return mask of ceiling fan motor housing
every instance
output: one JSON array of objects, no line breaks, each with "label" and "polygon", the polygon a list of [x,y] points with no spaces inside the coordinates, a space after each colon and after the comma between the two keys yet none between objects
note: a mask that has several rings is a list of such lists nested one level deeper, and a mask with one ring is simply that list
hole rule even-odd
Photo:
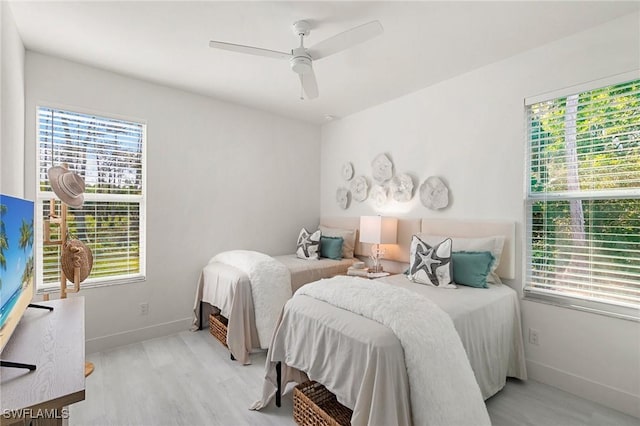
[{"label": "ceiling fan motor housing", "polygon": [[290,60],[290,65],[292,70],[298,74],[305,74],[312,71],[312,62],[311,58],[304,48],[298,48],[292,50],[292,57]]}]

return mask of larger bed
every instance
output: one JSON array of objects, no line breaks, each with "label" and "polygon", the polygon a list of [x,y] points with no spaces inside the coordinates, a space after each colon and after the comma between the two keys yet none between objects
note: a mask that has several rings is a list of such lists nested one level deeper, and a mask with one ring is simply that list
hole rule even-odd
[{"label": "larger bed", "polygon": [[[407,371],[409,364],[405,362],[405,350],[396,335],[388,326],[299,292],[286,305],[268,354],[266,378],[262,398],[252,408],[259,409],[267,405],[280,386],[292,381],[299,382],[309,378],[323,384],[337,396],[339,402],[353,410],[352,424],[411,424],[414,419],[411,404],[410,377]],[[482,398],[486,399],[502,389],[508,377],[526,379],[518,294],[506,284],[490,284],[488,289],[460,286],[454,290],[436,288],[410,282],[403,273],[378,280],[386,286],[401,288],[424,297],[436,305],[450,317],[464,349]],[[500,233],[506,236],[505,252],[502,257],[503,265],[498,271],[503,278],[514,278],[513,225],[504,227],[491,224],[452,223],[423,221],[420,230],[439,234],[463,236],[479,236]],[[435,368],[434,355],[425,354],[421,369]],[[349,284],[350,276],[331,279],[338,285]],[[282,363],[280,384],[275,371],[277,363]],[[438,383],[439,389],[453,387],[452,383]]]}]

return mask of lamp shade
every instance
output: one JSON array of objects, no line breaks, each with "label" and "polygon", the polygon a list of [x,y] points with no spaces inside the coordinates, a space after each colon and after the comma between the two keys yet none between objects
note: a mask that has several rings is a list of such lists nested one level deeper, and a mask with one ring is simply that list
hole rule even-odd
[{"label": "lamp shade", "polygon": [[397,219],[395,218],[378,216],[360,216],[360,242],[364,243],[379,244],[395,244],[397,241]]}]

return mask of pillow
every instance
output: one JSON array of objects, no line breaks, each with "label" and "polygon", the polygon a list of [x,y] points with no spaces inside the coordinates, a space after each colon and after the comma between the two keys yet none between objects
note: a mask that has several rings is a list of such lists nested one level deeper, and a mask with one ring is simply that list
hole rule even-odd
[{"label": "pillow", "polygon": [[430,245],[421,240],[418,236],[413,234],[410,249],[410,261],[408,279],[417,283],[426,284],[441,288],[457,288],[453,281],[453,275],[451,258],[452,246],[452,240],[448,238],[434,245]]},{"label": "pillow", "polygon": [[[451,237],[453,244],[453,250],[458,251],[471,251],[475,252],[488,251],[492,254],[495,259],[487,278],[487,282],[501,284],[501,280],[495,272],[499,264],[504,246],[505,240],[505,236],[490,236],[488,237],[469,238],[461,237]],[[448,237],[431,235],[421,233],[417,235],[428,244],[432,245]]]},{"label": "pillow", "polygon": [[356,229],[344,229],[332,228],[321,225],[320,224],[319,229],[324,236],[333,237],[343,237],[342,256],[344,258],[350,259],[354,257],[354,253],[356,236]]},{"label": "pillow", "polygon": [[343,241],[344,241],[342,237],[333,237],[321,236],[320,241],[320,256],[326,258],[337,260],[342,260]]},{"label": "pillow", "polygon": [[453,275],[454,283],[479,288],[488,288],[487,279],[495,259],[491,252],[487,251],[479,252],[473,252],[461,251],[452,253]]},{"label": "pillow", "polygon": [[315,260],[319,259],[319,248],[321,236],[321,232],[322,231],[318,230],[311,234],[304,228],[302,228],[298,236],[296,254],[298,258],[310,260]]}]

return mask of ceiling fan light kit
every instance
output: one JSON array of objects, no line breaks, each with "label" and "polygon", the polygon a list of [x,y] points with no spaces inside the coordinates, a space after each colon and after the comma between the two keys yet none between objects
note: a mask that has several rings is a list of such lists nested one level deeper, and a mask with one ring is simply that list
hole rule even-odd
[{"label": "ceiling fan light kit", "polygon": [[313,67],[313,60],[317,60],[344,50],[368,40],[383,33],[383,28],[379,21],[373,21],[343,32],[323,41],[308,49],[304,47],[304,38],[310,34],[311,24],[303,19],[293,23],[292,27],[294,34],[300,38],[300,47],[290,49],[290,53],[218,41],[210,41],[208,46],[236,52],[280,59],[288,59],[292,70],[299,75],[301,85],[308,99],[318,98],[318,89]]},{"label": "ceiling fan light kit", "polygon": [[290,60],[290,65],[292,70],[298,74],[305,74],[313,71],[312,66],[312,60],[310,56],[306,52],[305,48],[297,48],[292,51],[293,56]]}]

